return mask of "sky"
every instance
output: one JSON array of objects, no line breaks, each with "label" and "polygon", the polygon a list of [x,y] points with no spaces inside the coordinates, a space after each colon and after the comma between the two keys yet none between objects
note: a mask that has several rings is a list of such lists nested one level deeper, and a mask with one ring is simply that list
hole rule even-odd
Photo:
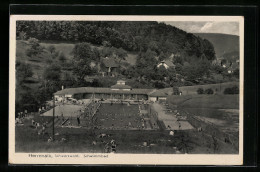
[{"label": "sky", "polygon": [[187,32],[194,33],[219,33],[235,35],[239,35],[239,23],[237,22],[228,22],[206,21],[198,22],[200,21],[193,22],[195,21],[167,21],[166,24],[169,24],[174,26]]}]

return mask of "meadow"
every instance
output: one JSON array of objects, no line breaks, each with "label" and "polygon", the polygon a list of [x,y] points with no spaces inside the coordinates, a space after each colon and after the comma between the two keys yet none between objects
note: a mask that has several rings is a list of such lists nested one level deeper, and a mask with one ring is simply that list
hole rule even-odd
[{"label": "meadow", "polygon": [[198,95],[185,95],[179,96],[171,95],[167,97],[167,101],[170,107],[173,106],[175,106],[185,108],[204,108],[223,109],[239,109],[239,95],[200,95],[196,94]]},{"label": "meadow", "polygon": [[238,86],[239,88],[239,82],[224,82],[226,83],[210,84],[201,85],[187,86],[179,87],[179,89],[182,93],[182,95],[196,95],[198,94],[197,91],[200,87],[201,88],[205,91],[207,89],[212,89],[215,95],[216,94],[223,94],[223,93],[226,88],[230,88],[234,86]]}]

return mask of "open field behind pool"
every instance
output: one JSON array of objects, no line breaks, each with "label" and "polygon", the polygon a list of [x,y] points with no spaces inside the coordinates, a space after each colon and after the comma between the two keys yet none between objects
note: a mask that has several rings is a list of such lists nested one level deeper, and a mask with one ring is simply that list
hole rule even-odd
[{"label": "open field behind pool", "polygon": [[179,87],[179,89],[182,93],[182,95],[196,95],[198,94],[197,91],[200,87],[201,88],[204,90],[208,89],[212,89],[214,92],[215,93],[219,94],[223,94],[223,93],[226,88],[230,88],[234,86],[239,86],[239,82],[224,82],[226,83],[210,84],[201,85],[187,86]]},{"label": "open field behind pool", "polygon": [[172,95],[167,97],[167,101],[168,103],[170,108],[178,106],[178,107],[187,108],[204,108],[227,109],[239,109],[239,95],[186,95],[178,96]]}]

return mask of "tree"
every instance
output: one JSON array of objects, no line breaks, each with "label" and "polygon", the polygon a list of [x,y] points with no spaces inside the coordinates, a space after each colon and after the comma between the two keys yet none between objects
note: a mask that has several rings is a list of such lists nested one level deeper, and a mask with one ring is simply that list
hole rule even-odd
[{"label": "tree", "polygon": [[69,87],[76,86],[77,88],[77,85],[75,85],[76,82],[71,73],[67,71],[66,70],[63,74],[62,81],[62,85],[66,87],[64,88]]},{"label": "tree", "polygon": [[197,91],[198,94],[204,94],[204,92],[203,88],[198,88]]},{"label": "tree", "polygon": [[155,71],[157,63],[157,60],[155,59],[156,53],[154,52],[149,49],[144,53],[142,52],[138,54],[136,62],[136,70],[135,72],[142,78],[144,75],[149,81],[155,75]]},{"label": "tree", "polygon": [[120,60],[125,60],[126,56],[127,58],[127,53],[124,49],[120,48],[116,50],[116,54],[119,60],[120,63],[122,61]]},{"label": "tree", "polygon": [[207,88],[209,89],[206,89],[204,93],[207,94],[213,94],[214,92],[211,88]]},{"label": "tree", "polygon": [[19,61],[17,61],[16,66],[16,75],[18,79],[22,81],[29,77],[31,77],[33,74],[32,69],[30,65]]},{"label": "tree", "polygon": [[181,56],[177,56],[175,57],[174,58],[174,64],[179,64],[183,65],[183,58]]},{"label": "tree", "polygon": [[39,40],[35,38],[31,38],[27,41],[29,42],[30,48],[26,50],[26,55],[30,57],[36,56],[42,53],[43,49],[43,48],[41,45],[40,47]]},{"label": "tree", "polygon": [[234,70],[233,74],[238,80],[239,78],[239,69],[238,68]]},{"label": "tree", "polygon": [[111,47],[111,43],[108,41],[103,41],[102,44],[104,47]]},{"label": "tree", "polygon": [[129,51],[140,51],[144,52],[150,49],[158,54],[161,52],[168,53],[178,52],[200,57],[203,53],[209,61],[215,58],[215,53],[213,45],[208,40],[199,38],[192,34],[184,32],[176,27],[152,21],[145,21],[141,22],[131,21],[127,22],[113,21],[17,21],[16,28],[18,37],[23,31],[28,37],[34,37],[41,40],[69,41],[86,42],[97,45],[102,45],[106,47],[111,47],[122,48]]},{"label": "tree", "polygon": [[159,61],[165,60],[166,58],[166,56],[162,51],[159,56]]},{"label": "tree", "polygon": [[169,79],[173,81],[176,81],[177,77],[177,75],[175,67],[169,67],[167,70]]},{"label": "tree", "polygon": [[175,86],[173,88],[173,95],[180,95],[180,92],[179,87]]},{"label": "tree", "polygon": [[51,44],[48,48],[49,51],[52,55],[56,50],[56,48],[52,45]]},{"label": "tree", "polygon": [[59,59],[63,64],[66,60],[66,58],[63,52],[62,51],[59,55]]},{"label": "tree", "polygon": [[54,82],[59,81],[60,81],[61,77],[61,68],[60,66],[56,64],[51,64],[53,65],[48,66],[44,71],[43,75],[45,80],[56,81]]},{"label": "tree", "polygon": [[227,88],[224,90],[224,94],[239,94],[239,88],[237,86],[233,86],[235,87]]},{"label": "tree", "polygon": [[156,74],[155,72],[154,79],[157,80],[164,81],[165,79],[168,75],[168,71],[164,66],[160,66],[160,67],[156,69]]},{"label": "tree", "polygon": [[33,74],[31,66],[29,64],[23,63],[18,61],[16,64],[16,74],[18,81],[23,82],[26,78],[34,76],[33,75]]},{"label": "tree", "polygon": [[224,68],[221,66],[217,65],[213,65],[212,68],[212,70],[218,74],[222,74],[224,72]]},{"label": "tree", "polygon": [[183,66],[181,64],[177,63],[175,66],[176,73],[177,73],[182,75],[183,73],[183,69],[182,71]]},{"label": "tree", "polygon": [[83,81],[85,76],[88,75],[92,74],[94,71],[94,69],[90,67],[91,61],[95,59],[95,54],[93,53],[91,48],[89,44],[87,43],[78,43],[80,44],[76,44],[72,51],[74,57],[73,58],[74,61],[73,66],[73,73],[77,76],[78,80],[79,81]]},{"label": "tree", "polygon": [[26,33],[22,31],[22,32],[19,33],[19,37],[21,40],[25,40],[26,38]]}]

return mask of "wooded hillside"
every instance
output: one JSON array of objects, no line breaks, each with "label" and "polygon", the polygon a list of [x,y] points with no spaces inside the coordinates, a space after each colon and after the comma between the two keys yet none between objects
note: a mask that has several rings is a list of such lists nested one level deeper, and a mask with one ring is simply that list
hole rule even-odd
[{"label": "wooded hillside", "polygon": [[92,22],[86,21],[17,21],[17,36],[21,39],[32,37],[42,41],[46,40],[76,42],[87,42],[98,45],[102,45],[110,47],[122,48],[129,51],[140,51],[145,52],[149,49],[156,52],[158,56],[162,51],[164,54],[179,53],[185,56],[194,56],[199,57],[204,56],[209,60],[213,60],[215,57],[215,53],[214,48],[211,43],[207,40],[199,38],[192,34],[188,33],[173,26],[167,25],[163,23],[153,22],[126,22],[114,21],[108,22],[94,21]]}]

